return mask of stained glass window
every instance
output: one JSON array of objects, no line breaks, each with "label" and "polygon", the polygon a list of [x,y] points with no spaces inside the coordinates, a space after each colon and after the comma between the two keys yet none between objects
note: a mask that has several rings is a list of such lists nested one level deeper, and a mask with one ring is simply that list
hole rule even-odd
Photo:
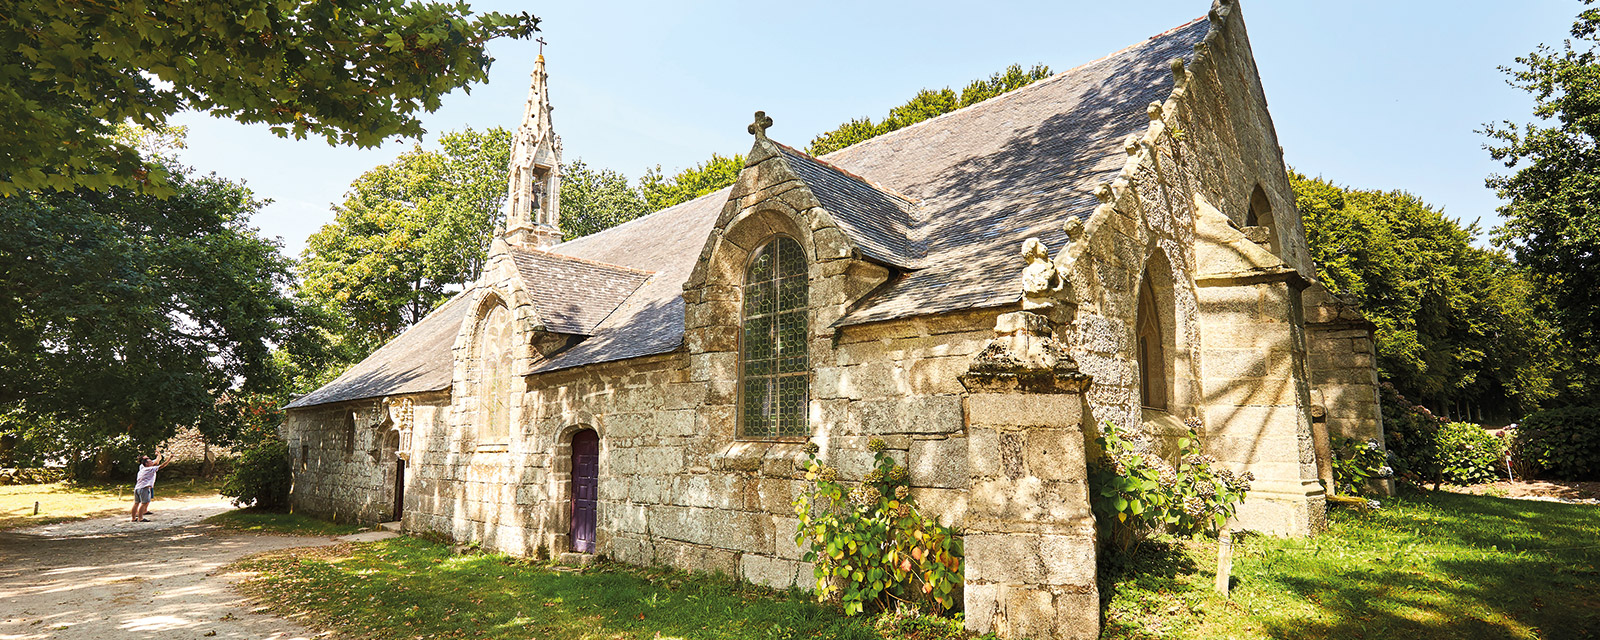
[{"label": "stained glass window", "polygon": [[496,305],[484,318],[480,326],[479,347],[479,412],[480,438],[482,442],[493,443],[506,442],[509,436],[509,410],[512,378],[511,365],[512,326],[510,312],[502,305]]},{"label": "stained glass window", "polygon": [[757,250],[748,268],[743,289],[744,295],[742,349],[742,436],[757,438],[809,437],[811,433],[808,418],[809,388],[807,348],[808,330],[808,278],[806,258],[800,245],[791,238],[778,236]]}]

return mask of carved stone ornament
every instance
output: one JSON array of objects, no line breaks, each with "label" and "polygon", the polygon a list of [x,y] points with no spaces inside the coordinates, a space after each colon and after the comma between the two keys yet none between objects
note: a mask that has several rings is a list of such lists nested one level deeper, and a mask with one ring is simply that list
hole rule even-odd
[{"label": "carved stone ornament", "polygon": [[1022,255],[1027,264],[1021,276],[1023,295],[1022,307],[1026,311],[1034,311],[1047,312],[1057,305],[1068,285],[1050,258],[1047,247],[1037,238],[1029,238],[1023,244]]},{"label": "carved stone ornament", "polygon": [[973,359],[966,374],[960,375],[960,381],[969,392],[1079,393],[1087,388],[1091,378],[1080,371],[1068,348],[1052,336],[1052,323],[1046,316],[1027,311],[1002,314],[996,320],[995,335]]}]

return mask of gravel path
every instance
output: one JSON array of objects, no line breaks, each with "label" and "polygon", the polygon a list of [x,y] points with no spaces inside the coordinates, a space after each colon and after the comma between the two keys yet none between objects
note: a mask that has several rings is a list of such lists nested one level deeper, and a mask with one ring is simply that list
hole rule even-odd
[{"label": "gravel path", "polygon": [[286,640],[313,637],[313,633],[291,621],[252,611],[256,608],[229,587],[229,575],[218,575],[218,569],[245,556],[283,548],[332,544],[335,538],[240,533],[201,523],[205,518],[233,508],[217,496],[154,501],[149,523],[130,523],[126,516],[40,526],[0,533],[0,640],[60,639],[64,640],[226,638]]}]

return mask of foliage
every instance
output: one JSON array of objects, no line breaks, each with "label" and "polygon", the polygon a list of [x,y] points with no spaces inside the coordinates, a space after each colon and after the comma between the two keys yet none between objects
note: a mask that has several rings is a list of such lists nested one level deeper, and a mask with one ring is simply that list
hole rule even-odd
[{"label": "foliage", "polygon": [[934,616],[922,614],[916,607],[900,602],[892,612],[885,612],[873,620],[873,629],[886,638],[913,640],[968,640],[970,634],[965,630],[963,614],[958,613],[951,617]]},{"label": "foliage", "polygon": [[237,463],[219,493],[232,499],[235,506],[251,506],[263,510],[273,510],[287,507],[292,475],[287,445],[280,440],[267,440],[241,450]]},{"label": "foliage", "polygon": [[1555,352],[1554,331],[1545,318],[1541,299],[1526,272],[1503,253],[1474,246],[1478,233],[1475,223],[1464,227],[1410,193],[1342,188],[1324,180],[1291,173],[1297,207],[1303,218],[1307,241],[1321,281],[1335,294],[1358,303],[1363,314],[1375,324],[1377,363],[1382,376],[1408,395],[1442,408],[1464,400],[1502,417],[1515,416],[1556,394],[1552,378],[1559,366]]},{"label": "foliage", "polygon": [[1469,485],[1495,481],[1503,473],[1506,455],[1506,442],[1501,438],[1487,432],[1479,425],[1461,422],[1452,422],[1442,426],[1438,433],[1439,466],[1442,480],[1455,485]]},{"label": "foliage", "polygon": [[601,231],[636,218],[650,210],[640,192],[631,187],[626,176],[609,169],[592,169],[580,159],[563,166],[560,186],[561,216],[560,224],[564,239],[571,240]]},{"label": "foliage", "polygon": [[394,135],[418,137],[424,132],[418,114],[437,110],[445,93],[486,79],[491,61],[485,45],[497,37],[525,38],[537,30],[538,19],[530,15],[472,14],[467,4],[392,0],[370,2],[196,1],[183,2],[13,3],[0,15],[0,47],[11,53],[0,64],[0,110],[11,116],[0,122],[0,196],[25,191],[151,187],[164,194],[163,166],[142,158],[133,147],[115,139],[115,126],[126,121],[153,128],[175,113],[192,109],[249,123],[265,123],[279,136],[322,136],[331,143],[373,146]]},{"label": "foliage", "polygon": [[1396,474],[1389,462],[1389,455],[1376,440],[1362,441],[1358,439],[1335,435],[1332,439],[1334,457],[1333,468],[1337,494],[1355,496],[1366,495],[1372,491],[1371,481],[1391,478]]},{"label": "foliage", "polygon": [[1570,480],[1600,480],[1600,407],[1568,407],[1537,412],[1526,418],[1517,428],[1513,437],[1517,456],[1541,471],[1556,478]]},{"label": "foliage", "polygon": [[424,150],[419,144],[392,162],[370,170],[353,182],[344,202],[334,208],[335,220],[310,237],[301,262],[301,295],[343,320],[342,340],[357,345],[358,358],[392,338],[449,298],[453,291],[476,278],[482,268],[493,229],[506,196],[510,133],[499,127],[480,132],[469,129],[440,136],[440,151]]},{"label": "foliage", "polygon": [[884,441],[875,438],[868,443],[875,456],[875,468],[854,489],[839,481],[837,470],[817,460],[817,445],[807,444],[806,478],[810,483],[805,491],[793,500],[798,522],[795,544],[807,549],[803,561],[814,563],[818,600],[838,602],[848,616],[868,610],[887,610],[896,602],[923,604],[940,613],[958,605],[962,583],[962,542],[957,532],[918,512],[910,493],[908,472],[886,453]]},{"label": "foliage", "polygon": [[985,100],[1026,86],[1051,75],[1049,67],[1041,64],[1025,70],[1022,66],[1013,64],[1003,71],[994,74],[989,78],[972,81],[959,95],[949,88],[934,90],[923,89],[907,103],[892,109],[887,117],[875,123],[869,118],[854,119],[814,138],[807,151],[812,155],[820,156],[852,145]]},{"label": "foliage", "polygon": [[[1489,146],[1490,155],[1515,173],[1491,176],[1486,182],[1508,203],[1499,209],[1506,221],[1496,234],[1497,244],[1511,251],[1551,297],[1557,322],[1568,345],[1576,349],[1579,361],[1593,366],[1600,350],[1600,266],[1600,151],[1595,138],[1600,128],[1600,63],[1596,46],[1600,41],[1600,9],[1586,8],[1577,17],[1560,49],[1544,45],[1528,55],[1516,58],[1516,67],[1502,67],[1512,85],[1534,95],[1537,122],[1519,126],[1509,120],[1482,130],[1499,146]],[[1592,386],[1586,392],[1593,398],[1600,390]]]},{"label": "foliage", "polygon": [[1428,481],[1436,483],[1440,480],[1440,471],[1438,444],[1438,433],[1445,420],[1436,416],[1427,408],[1412,403],[1389,382],[1382,382],[1379,389],[1380,400],[1386,444],[1393,455],[1396,476],[1418,485]]},{"label": "foliage", "polygon": [[1328,530],[1312,537],[1235,536],[1233,559],[1233,587],[1229,599],[1213,592],[1216,548],[1192,542],[1174,546],[1147,545],[1123,571],[1114,566],[1101,571],[1100,593],[1106,602],[1102,638],[1133,639],[1404,638],[1418,640],[1485,640],[1507,638],[1584,638],[1586,630],[1600,628],[1600,610],[1593,607],[1593,569],[1600,561],[1600,520],[1591,506],[1432,492],[1397,496],[1380,511],[1330,510]]},{"label": "foliage", "polygon": [[1102,452],[1089,469],[1090,502],[1099,522],[1104,523],[1102,534],[1107,536],[1121,554],[1130,554],[1140,542],[1151,534],[1166,531],[1183,536],[1191,536],[1204,532],[1216,533],[1232,517],[1245,496],[1254,477],[1249,471],[1236,477],[1231,470],[1220,467],[1212,456],[1201,454],[1197,420],[1190,419],[1188,435],[1177,441],[1179,451],[1175,464],[1162,460],[1150,435],[1138,432],[1128,433],[1110,421],[1103,422],[1096,443]]},{"label": "foliage", "polygon": [[172,196],[164,199],[126,189],[31,192],[0,198],[0,380],[0,433],[18,436],[41,454],[76,461],[99,455],[101,469],[126,457],[105,448],[113,435],[127,438],[126,447],[146,453],[181,426],[195,425],[209,438],[227,439],[235,426],[214,400],[227,392],[253,393],[275,389],[280,381],[270,361],[270,346],[298,343],[306,310],[285,294],[293,282],[290,267],[274,242],[262,239],[248,221],[262,203],[240,184],[214,176],[201,176],[167,161]]},{"label": "foliage", "polygon": [[777,591],[704,574],[602,563],[575,570],[559,570],[525,559],[485,553],[458,555],[447,545],[409,536],[367,544],[288,550],[254,557],[233,566],[248,571],[240,587],[276,614],[295,617],[344,637],[407,638],[411,637],[572,640],[667,637],[697,640],[755,640],[794,638],[825,640],[870,640],[878,637],[867,622],[815,604],[807,594]]},{"label": "foliage", "polygon": [[709,194],[732,184],[745,164],[743,155],[727,157],[714,153],[710,159],[693,167],[685,169],[670,177],[665,176],[659,166],[649,170],[641,177],[639,190],[647,205],[649,211],[658,211]]}]

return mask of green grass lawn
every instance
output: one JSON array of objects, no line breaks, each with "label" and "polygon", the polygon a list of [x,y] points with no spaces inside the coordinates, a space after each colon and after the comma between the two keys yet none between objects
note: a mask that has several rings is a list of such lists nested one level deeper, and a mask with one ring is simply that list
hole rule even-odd
[{"label": "green grass lawn", "polygon": [[[61,522],[79,519],[117,515],[126,516],[132,506],[132,483],[82,483],[58,482],[43,484],[0,486],[0,530]],[[155,499],[151,510],[159,512],[165,499],[216,495],[223,481],[219,478],[210,480],[198,479],[176,479],[157,482]],[[35,502],[39,505],[38,515],[33,514]]]},{"label": "green grass lawn", "polygon": [[1145,549],[1128,568],[1102,564],[1102,598],[1107,600],[1105,638],[1368,638],[1386,640],[1498,638],[1600,638],[1600,507],[1440,493],[1389,499],[1383,509],[1368,514],[1335,508],[1328,533],[1307,539],[1251,537],[1236,543],[1231,602],[1213,593],[1215,546],[1211,544]]},{"label": "green grass lawn", "polygon": [[445,638],[636,639],[664,638],[727,639],[802,638],[861,639],[879,638],[866,619],[846,619],[841,613],[816,605],[808,594],[778,592],[714,577],[663,570],[606,565],[579,571],[563,571],[499,554],[454,555],[447,546],[410,536],[380,542],[291,551],[241,561],[234,568],[257,573],[241,587],[279,615],[302,616],[337,632],[386,638],[440,637]]},{"label": "green grass lawn", "polygon": [[231,529],[256,532],[312,536],[336,536],[350,534],[360,531],[365,527],[351,524],[337,524],[297,514],[266,512],[253,509],[238,509],[209,517],[204,522],[225,527]]},{"label": "green grass lawn", "polygon": [[[1500,638],[1581,639],[1600,635],[1600,507],[1442,493],[1394,498],[1379,512],[1332,511],[1330,531],[1318,537],[1297,539],[1251,536],[1237,540],[1231,601],[1212,592],[1216,546],[1210,543],[1146,547],[1130,566],[1103,562],[1104,638],[1316,638],[1408,640]],[[778,592],[712,577],[615,565],[570,572],[496,554],[453,555],[448,546],[406,536],[383,542],[286,551],[244,561],[235,567],[252,573],[242,587],[275,612],[356,637],[530,638],[555,639],[911,638],[917,640],[951,637],[948,624],[930,623],[925,634],[876,631],[870,618],[847,618],[803,594]]]}]

